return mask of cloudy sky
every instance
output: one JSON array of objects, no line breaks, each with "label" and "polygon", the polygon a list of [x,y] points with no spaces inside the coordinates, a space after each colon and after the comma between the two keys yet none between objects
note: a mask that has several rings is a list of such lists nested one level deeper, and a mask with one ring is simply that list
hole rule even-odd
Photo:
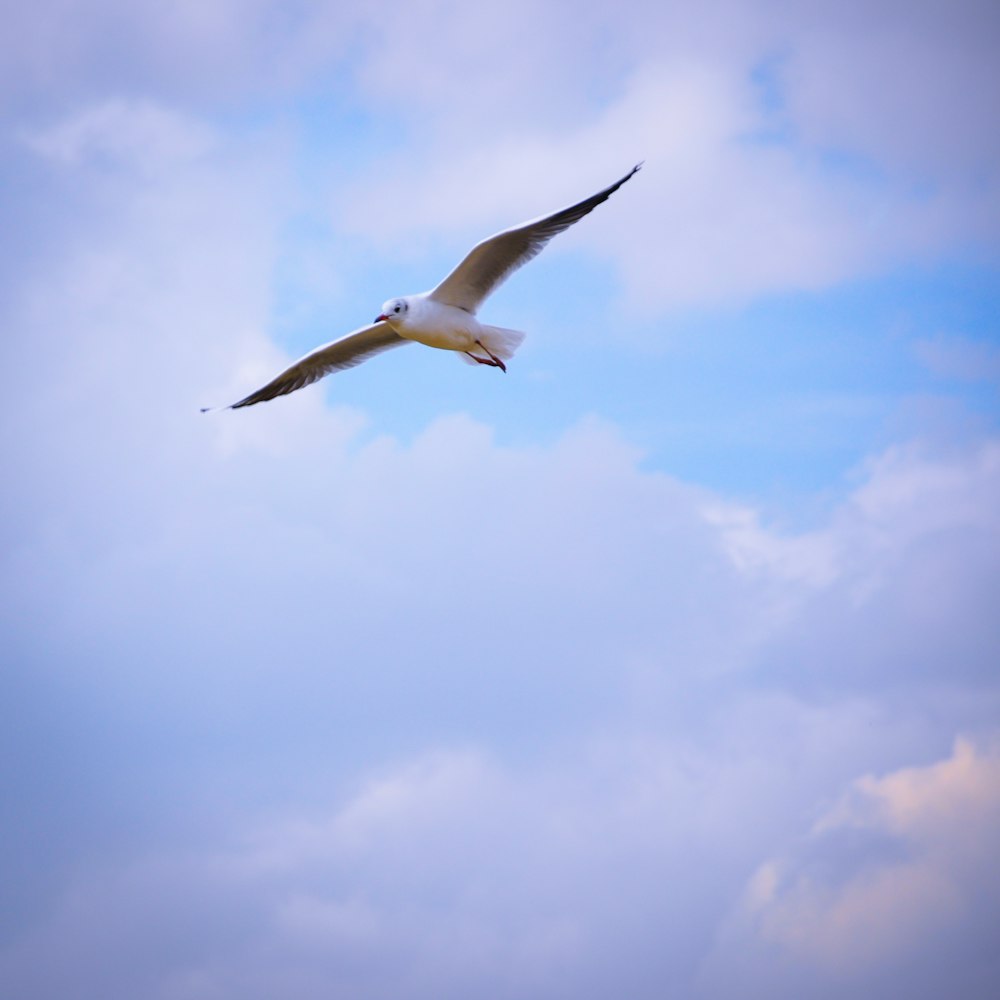
[{"label": "cloudy sky", "polygon": [[[773,998],[995,997],[1000,989],[1000,873],[1000,196],[1000,16],[993,0],[790,2],[451,2],[8,0],[0,49],[0,325],[4,367],[0,709],[0,983],[4,995],[51,1000],[330,1000]],[[197,408],[242,397],[307,349],[369,322],[386,298],[432,287],[479,237],[598,191],[642,159],[644,170],[489,300],[482,319],[529,333],[507,376],[411,346],[266,406],[202,416]]]}]

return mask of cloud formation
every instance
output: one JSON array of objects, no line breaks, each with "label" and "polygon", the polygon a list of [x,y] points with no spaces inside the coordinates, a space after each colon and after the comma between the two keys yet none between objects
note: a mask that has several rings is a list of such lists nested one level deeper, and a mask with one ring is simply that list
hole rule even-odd
[{"label": "cloud formation", "polygon": [[[989,4],[843,5],[833,14],[786,4],[620,5],[611,13],[564,4],[453,5],[215,4],[145,11],[108,0],[87,9],[52,3],[12,11],[5,37],[1,207],[11,234],[0,250],[4,444],[0,738],[4,754],[0,980],[17,996],[208,1000],[233,997],[689,997],[994,996],[999,974],[986,937],[999,913],[988,848],[997,840],[1000,464],[995,387],[996,136],[983,94],[996,88],[995,17]],[[435,277],[486,232],[593,190],[645,155],[644,173],[505,288],[504,309],[533,319],[519,368],[494,381],[415,347],[254,411],[203,417],[196,410],[257,385],[298,351],[364,322],[387,295]],[[822,410],[841,450],[819,454],[816,490],[801,486]],[[705,457],[706,481],[677,471],[681,445]],[[747,448],[754,435],[772,438],[771,465]]]},{"label": "cloud formation", "polygon": [[792,855],[764,863],[750,881],[738,932],[758,942],[757,948],[774,946],[796,963],[832,980],[827,990],[856,988],[856,984],[910,975],[919,975],[926,996],[951,989],[969,996],[985,995],[1000,971],[986,928],[996,925],[997,883],[990,860],[1000,823],[1000,760],[995,743],[978,746],[959,738],[950,757],[927,766],[904,768],[881,777],[859,777],[845,796],[817,822]]},{"label": "cloud formation", "polygon": [[[114,861],[82,856],[76,876],[5,953],[5,979],[38,995],[56,995],[69,980],[135,996],[326,995],[332,986],[357,996],[546,993],[598,997],[624,974],[635,996],[660,995],[667,986],[708,996],[736,995],[727,975],[745,961],[746,941],[718,945],[717,924],[753,873],[756,888],[789,863],[766,862],[824,796],[832,800],[875,759],[907,762],[925,743],[977,718],[965,681],[988,668],[941,657],[902,702],[861,681],[848,652],[867,615],[909,599],[886,575],[886,564],[933,566],[954,554],[934,501],[947,489],[948,524],[961,524],[974,546],[996,545],[996,463],[980,454],[931,465],[914,455],[887,458],[824,529],[825,544],[746,527],[746,516],[721,517],[720,499],[636,468],[637,454],[604,427],[586,423],[549,448],[502,448],[467,418],[442,419],[407,448],[385,439],[356,443],[336,412],[313,426],[326,443],[324,474],[309,479],[317,437],[270,456],[266,501],[259,484],[260,440],[216,438],[210,488],[156,513],[140,534],[118,522],[98,552],[71,570],[37,541],[21,562],[48,580],[50,632],[30,637],[31,660],[59,679],[61,644],[94,650],[81,669],[90,691],[72,726],[89,746],[82,762],[108,776],[96,799],[126,795],[107,815],[174,830]],[[996,896],[966,896],[939,875],[935,851],[947,840],[950,858],[967,853],[949,832],[979,822],[975,843],[989,842],[995,761],[961,744],[947,765],[862,781],[807,837],[822,865],[839,863],[839,835],[857,828],[915,843],[930,859],[826,895],[788,876],[765,902],[762,934],[826,969],[823,948],[839,948],[863,996],[867,972],[914,954],[924,930],[917,913],[936,913],[957,929],[985,920]],[[926,611],[883,633],[876,663],[880,685],[912,671],[912,648],[934,642],[938,622]],[[874,892],[883,923],[902,905],[917,923],[878,943],[851,914]],[[995,585],[996,559],[987,580],[963,571],[937,593],[954,610]],[[760,671],[790,642],[800,667],[794,682],[760,687]],[[115,760],[124,750],[159,791],[151,804]],[[848,695],[824,709],[822,692],[848,684]],[[975,644],[992,661],[997,639],[987,630]],[[775,973],[767,964],[754,973],[766,985]],[[135,966],[115,962],[124,942]]]}]

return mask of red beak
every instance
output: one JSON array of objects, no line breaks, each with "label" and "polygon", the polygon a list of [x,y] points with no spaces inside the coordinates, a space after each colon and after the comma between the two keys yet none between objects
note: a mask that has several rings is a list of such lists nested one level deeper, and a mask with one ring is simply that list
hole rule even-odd
[{"label": "red beak", "polygon": [[389,317],[385,314],[380,314],[375,318],[374,322],[387,321]]}]

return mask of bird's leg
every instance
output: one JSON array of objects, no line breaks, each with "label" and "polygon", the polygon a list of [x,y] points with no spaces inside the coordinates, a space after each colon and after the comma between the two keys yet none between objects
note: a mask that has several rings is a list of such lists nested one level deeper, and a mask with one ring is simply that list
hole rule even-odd
[{"label": "bird's leg", "polygon": [[476,358],[476,360],[500,368],[500,370],[506,373],[506,366],[503,361],[492,353],[480,340],[476,340],[476,344],[489,355],[490,361],[486,361],[483,359]]},{"label": "bird's leg", "polygon": [[477,356],[470,351],[464,352],[474,361],[480,364],[495,367],[497,366],[494,361],[487,358],[482,358]]}]

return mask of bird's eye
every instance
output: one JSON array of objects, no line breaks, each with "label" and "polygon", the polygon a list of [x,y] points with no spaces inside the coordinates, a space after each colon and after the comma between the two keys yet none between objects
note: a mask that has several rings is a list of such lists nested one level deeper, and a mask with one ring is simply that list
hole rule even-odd
[{"label": "bird's eye", "polygon": [[394,308],[394,313],[399,313],[401,309],[400,305],[397,304]]}]

